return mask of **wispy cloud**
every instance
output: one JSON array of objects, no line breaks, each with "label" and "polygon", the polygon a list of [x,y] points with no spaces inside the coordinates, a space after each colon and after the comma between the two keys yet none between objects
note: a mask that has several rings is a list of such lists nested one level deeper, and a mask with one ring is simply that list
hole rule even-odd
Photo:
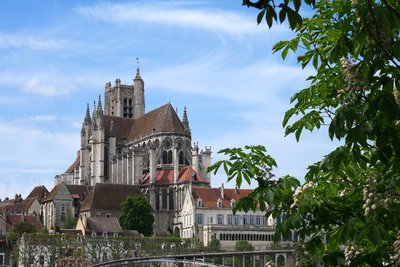
[{"label": "wispy cloud", "polygon": [[17,48],[25,48],[35,50],[50,50],[59,49],[67,47],[72,44],[68,41],[64,40],[58,40],[49,38],[45,38],[38,36],[31,36],[23,34],[8,34],[0,33],[0,49]]},{"label": "wispy cloud", "polygon": [[[62,74],[56,71],[47,69],[35,70],[24,69],[19,72],[15,71],[7,71],[0,74],[0,84],[8,85],[6,87],[14,87],[27,94],[32,94],[50,97],[66,96],[70,94],[78,88],[79,88],[84,84],[91,83],[90,77],[85,78],[84,74],[78,75],[72,72]],[[90,74],[86,75],[90,76]]]},{"label": "wispy cloud", "polygon": [[[287,89],[285,101],[289,101],[290,92],[304,85],[306,77],[310,75],[311,70],[303,70],[299,67],[280,64],[269,64],[265,61],[258,61],[242,67],[234,66],[230,66],[229,61],[218,56],[215,56],[216,60],[208,60],[205,58],[197,61],[156,70],[148,74],[147,73],[149,86],[167,89],[170,91],[177,91],[203,95],[213,96],[227,99],[237,102],[245,102],[255,104],[270,103],[270,105],[277,104],[272,101],[282,94],[283,88]],[[168,79],[168,83],[164,82]]]},{"label": "wispy cloud", "polygon": [[[257,27],[254,18],[250,19],[239,13],[214,8],[209,9],[195,5],[176,5],[169,3],[159,2],[156,4],[145,4],[131,3],[117,4],[103,3],[93,6],[76,8],[77,12],[93,20],[122,24],[131,24],[139,22],[148,23],[153,23],[200,29],[208,31],[237,35],[250,34],[260,32],[260,28]],[[288,31],[283,27],[279,25],[272,30],[277,31]]]}]

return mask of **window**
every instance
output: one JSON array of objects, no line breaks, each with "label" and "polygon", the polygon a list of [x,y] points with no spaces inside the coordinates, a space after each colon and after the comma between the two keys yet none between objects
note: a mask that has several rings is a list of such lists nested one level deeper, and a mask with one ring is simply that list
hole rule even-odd
[{"label": "window", "polygon": [[109,213],[107,213],[106,216],[107,218],[111,218],[111,214]]},{"label": "window", "polygon": [[4,257],[5,254],[4,253],[0,253],[0,266],[3,266],[4,265],[4,261],[5,255]]},{"label": "window", "polygon": [[236,201],[234,200],[236,199],[231,199],[230,205],[232,206],[230,207],[234,207]]},{"label": "window", "polygon": [[96,232],[92,232],[92,237],[95,237],[96,236]]},{"label": "window", "polygon": [[218,198],[217,202],[217,206],[218,208],[222,208],[222,199],[220,198]]},{"label": "window", "polygon": [[43,266],[44,264],[44,257],[45,256],[41,255],[39,257],[39,262],[40,266]]},{"label": "window", "polygon": [[217,224],[224,224],[224,219],[223,221],[224,217],[223,214],[218,214],[217,217]]},{"label": "window", "polygon": [[203,199],[199,198],[197,200],[197,207],[202,207],[202,200]]},{"label": "window", "polygon": [[61,222],[65,222],[66,216],[66,209],[65,204],[62,204],[61,207],[61,219],[60,217]]},{"label": "window", "polygon": [[227,218],[228,224],[232,225],[233,223],[233,215],[227,215]]},{"label": "window", "polygon": [[234,224],[236,225],[240,225],[241,224],[240,219],[240,215],[234,215]]},{"label": "window", "polygon": [[207,223],[209,224],[213,224],[213,217],[212,216],[207,218]]},{"label": "window", "polygon": [[257,225],[261,225],[261,215],[256,215],[255,220],[256,220],[255,224]]},{"label": "window", "polygon": [[254,215],[250,215],[250,220],[249,224],[252,225],[254,225]]},{"label": "window", "polygon": [[197,224],[201,225],[204,224],[204,215],[202,214],[196,214],[196,220]]},{"label": "window", "polygon": [[102,235],[105,239],[106,238],[108,237],[108,233],[107,232],[103,232]]}]

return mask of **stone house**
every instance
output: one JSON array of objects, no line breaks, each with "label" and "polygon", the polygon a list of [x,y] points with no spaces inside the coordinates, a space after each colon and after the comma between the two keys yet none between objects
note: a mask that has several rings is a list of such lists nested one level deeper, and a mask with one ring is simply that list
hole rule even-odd
[{"label": "stone house", "polygon": [[106,184],[96,183],[93,187],[82,204],[80,211],[80,216],[91,217],[113,217],[118,218],[120,214],[120,207],[123,201],[130,195],[141,194],[141,190],[138,186],[134,185],[114,184]]},{"label": "stone house", "polygon": [[81,216],[78,220],[76,227],[76,229],[81,231],[83,236],[100,236],[104,237],[113,236],[118,236],[123,232],[121,227],[117,218],[113,217],[91,217]]},{"label": "stone house", "polygon": [[83,185],[67,185],[64,183],[56,185],[53,189],[42,202],[42,206],[41,208],[44,228],[50,231],[50,230],[57,231],[65,227],[66,223],[70,221],[78,218],[81,203],[85,198],[89,192],[90,187]]}]

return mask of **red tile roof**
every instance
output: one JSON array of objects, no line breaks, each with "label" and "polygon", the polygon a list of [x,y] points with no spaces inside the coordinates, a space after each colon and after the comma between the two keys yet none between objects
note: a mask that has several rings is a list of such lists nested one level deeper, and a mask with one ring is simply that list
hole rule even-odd
[{"label": "red tile roof", "polygon": [[[201,176],[197,174],[191,166],[186,166],[188,167],[181,168],[179,171],[179,176],[178,183],[186,182],[189,181],[201,183],[207,183],[207,181]],[[161,184],[170,184],[174,183],[174,170],[172,169],[158,169],[156,172],[156,183]],[[145,174],[144,174],[141,180],[143,185],[144,184],[149,184],[150,182],[150,174],[149,172]]]},{"label": "red tile roof", "polygon": [[[215,208],[217,207],[217,202],[220,197],[221,199],[221,189],[219,188],[192,187],[192,195],[194,200],[197,201],[200,197],[202,201],[202,207]],[[230,208],[232,199],[236,201],[240,199],[249,195],[253,190],[251,189],[234,189],[224,188],[224,196],[222,199],[222,208]]]},{"label": "red tile roof", "polygon": [[23,201],[15,204],[13,205],[9,205],[5,207],[8,212],[13,213],[20,213],[27,212],[35,200],[38,200],[35,198],[28,198]]},{"label": "red tile roof", "polygon": [[40,203],[49,193],[49,192],[45,186],[43,185],[39,186],[36,186],[31,192],[28,196],[27,198],[33,198],[31,197],[37,198]]},{"label": "red tile roof", "polygon": [[40,221],[38,217],[33,215],[25,215],[27,216],[21,215],[8,215],[7,218],[7,224],[11,226],[12,227],[16,225],[25,221],[26,222],[28,222],[34,225],[35,227],[36,231],[40,231],[42,228],[42,226]]}]

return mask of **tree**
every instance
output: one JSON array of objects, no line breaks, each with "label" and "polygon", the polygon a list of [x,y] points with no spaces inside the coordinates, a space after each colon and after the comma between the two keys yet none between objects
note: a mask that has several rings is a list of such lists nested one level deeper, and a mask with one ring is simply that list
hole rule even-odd
[{"label": "tree", "polygon": [[36,229],[34,225],[33,224],[26,221],[24,221],[14,226],[12,232],[17,234],[21,234],[26,233],[28,234],[36,232]]},{"label": "tree", "polygon": [[139,195],[132,195],[127,197],[121,205],[121,213],[119,219],[120,224],[123,229],[132,230],[136,230],[146,236],[150,236],[153,232],[153,227],[154,217],[152,213],[152,209],[145,198]]},{"label": "tree", "polygon": [[252,251],[254,250],[254,246],[249,242],[246,240],[238,240],[235,245],[235,251]]},{"label": "tree", "polygon": [[[310,85],[292,96],[291,101],[293,105],[286,113],[283,120],[286,135],[294,134],[298,142],[304,129],[311,131],[327,126],[330,139],[341,140],[341,145],[318,162],[310,166],[302,184],[296,178],[288,176],[275,179],[272,172],[276,164],[262,146],[248,146],[244,148],[225,149],[219,152],[227,155],[228,159],[216,163],[209,169],[216,171],[223,165],[229,180],[235,179],[239,187],[243,179],[249,183],[251,179],[257,180],[258,186],[251,195],[238,203],[237,208],[247,210],[258,207],[275,217],[285,213],[286,220],[277,225],[275,237],[286,236],[297,230],[300,240],[299,252],[301,264],[349,265],[354,266],[366,265],[375,266],[400,264],[400,82],[400,2],[392,0],[347,0],[342,1],[324,0],[283,0],[277,6],[273,0],[250,1],[244,0],[243,4],[260,10],[256,22],[261,23],[264,18],[270,28],[277,21],[283,22],[287,19],[296,36],[292,39],[278,42],[273,48],[274,52],[281,51],[283,60],[290,51],[298,54],[298,62],[304,68],[311,64],[316,73],[309,77]],[[302,17],[300,10],[302,4],[307,4],[313,11],[311,17]],[[275,210],[267,212],[265,203],[274,204]]]}]

